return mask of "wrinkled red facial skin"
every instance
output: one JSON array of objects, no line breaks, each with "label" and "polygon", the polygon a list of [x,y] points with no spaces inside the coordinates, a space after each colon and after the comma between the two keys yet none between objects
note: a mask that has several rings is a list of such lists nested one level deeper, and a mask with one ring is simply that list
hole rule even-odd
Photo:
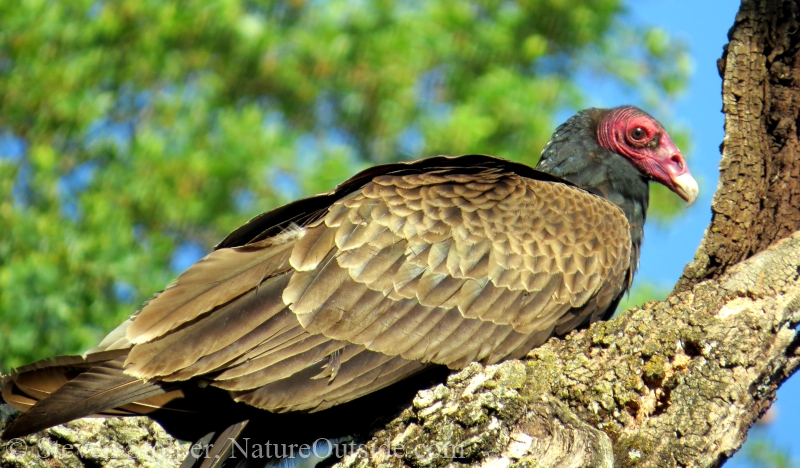
[{"label": "wrinkled red facial skin", "polygon": [[[639,170],[653,180],[663,184],[672,190],[676,190],[675,178],[689,172],[685,159],[666,131],[659,122],[639,109],[632,107],[620,107],[612,110],[599,122],[597,132],[598,142],[602,147],[627,157]],[[640,128],[642,135],[637,134]]]}]

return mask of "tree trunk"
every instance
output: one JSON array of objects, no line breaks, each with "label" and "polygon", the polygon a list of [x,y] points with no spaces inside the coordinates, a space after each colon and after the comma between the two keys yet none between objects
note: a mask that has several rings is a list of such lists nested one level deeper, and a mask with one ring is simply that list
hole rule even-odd
[{"label": "tree trunk", "polygon": [[[800,0],[743,0],[718,67],[722,75],[726,135],[722,148],[720,184],[712,202],[713,218],[697,253],[668,300],[625,311],[615,319],[546,343],[524,359],[486,367],[474,364],[449,378],[446,384],[419,393],[411,406],[385,427],[377,429],[365,445],[340,459],[340,467],[394,466],[431,467],[454,463],[494,467],[719,466],[740,447],[749,428],[774,400],[776,388],[792,374],[800,362],[795,326],[800,322],[800,152],[797,120],[800,107]],[[2,466],[58,466],[56,457],[39,458],[68,443],[112,447],[120,451],[113,457],[108,450],[74,450],[58,460],[68,466],[153,464],[159,466],[183,450],[145,418],[122,420],[84,420],[48,430],[0,448]],[[145,450],[155,444],[163,450]]]},{"label": "tree trunk", "polygon": [[800,229],[800,151],[797,120],[800,107],[800,57],[798,53],[800,3],[790,0],[743,0],[718,67],[723,80],[723,110],[726,120],[718,189],[712,202],[713,218],[694,260],[686,269],[675,290],[686,291],[701,281],[718,278],[731,266],[754,255]]}]

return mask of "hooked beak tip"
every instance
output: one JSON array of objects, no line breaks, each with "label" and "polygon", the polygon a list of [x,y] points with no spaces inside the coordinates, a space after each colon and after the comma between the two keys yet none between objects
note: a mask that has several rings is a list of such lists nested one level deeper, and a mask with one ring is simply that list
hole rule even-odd
[{"label": "hooked beak tip", "polygon": [[695,201],[698,195],[699,189],[697,181],[687,172],[678,176],[673,179],[675,193],[676,193],[687,202],[687,207],[692,205]]}]

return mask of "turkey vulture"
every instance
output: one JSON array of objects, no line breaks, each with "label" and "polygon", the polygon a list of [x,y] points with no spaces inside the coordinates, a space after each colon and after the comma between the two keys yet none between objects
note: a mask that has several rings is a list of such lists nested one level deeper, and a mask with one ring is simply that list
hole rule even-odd
[{"label": "turkey vulture", "polygon": [[24,413],[6,428],[3,439],[18,437],[83,416],[147,414],[185,438],[198,437],[213,419],[217,436],[242,434],[243,407],[280,421],[280,436],[294,437],[322,423],[332,413],[343,428],[355,413],[336,413],[337,408],[354,408],[433,369],[458,369],[475,360],[487,364],[523,356],[549,338],[609,317],[630,285],[637,266],[651,180],[662,183],[691,204],[699,191],[678,149],[660,123],[636,107],[583,110],[558,127],[542,153],[537,169],[485,155],[445,156],[369,168],[329,192],[294,202],[256,217],[232,233],[84,356],[65,356],[25,366],[4,381],[2,399]]}]

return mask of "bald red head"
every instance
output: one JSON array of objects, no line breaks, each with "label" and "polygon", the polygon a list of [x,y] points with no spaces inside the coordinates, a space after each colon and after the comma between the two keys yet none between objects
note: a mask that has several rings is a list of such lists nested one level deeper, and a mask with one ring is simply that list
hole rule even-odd
[{"label": "bald red head", "polygon": [[640,109],[630,106],[614,108],[599,122],[597,129],[597,138],[600,146],[624,156],[641,172],[653,180],[662,183],[689,203],[693,203],[698,193],[698,185],[690,173],[683,156],[669,135],[659,122]]}]

